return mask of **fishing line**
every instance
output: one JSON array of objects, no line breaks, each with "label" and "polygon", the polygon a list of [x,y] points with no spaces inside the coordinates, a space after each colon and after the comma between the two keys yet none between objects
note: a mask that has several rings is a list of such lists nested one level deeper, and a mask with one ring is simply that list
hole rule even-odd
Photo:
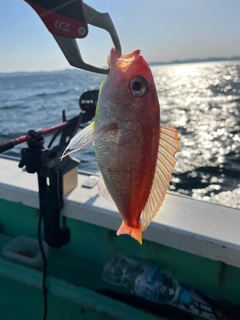
[{"label": "fishing line", "polygon": [[51,139],[48,145],[48,149],[50,149],[53,143],[59,134],[59,132],[60,134],[63,129],[59,129],[59,130],[55,132],[55,133]]},{"label": "fishing line", "polygon": [[43,301],[43,315],[42,319],[45,320],[47,319],[47,289],[46,285],[47,267],[47,261],[43,245],[42,237],[41,233],[41,229],[43,214],[41,209],[40,212],[38,224],[38,238],[39,246],[43,261],[43,272],[42,283]]},{"label": "fishing line", "polygon": [[[57,137],[64,129],[65,128],[60,128],[59,130],[55,132],[55,133],[51,139],[49,143],[47,148],[49,149],[51,148],[53,143]],[[81,125],[83,116],[83,112],[80,113],[79,124],[80,122],[79,128],[82,129],[85,127]]]}]

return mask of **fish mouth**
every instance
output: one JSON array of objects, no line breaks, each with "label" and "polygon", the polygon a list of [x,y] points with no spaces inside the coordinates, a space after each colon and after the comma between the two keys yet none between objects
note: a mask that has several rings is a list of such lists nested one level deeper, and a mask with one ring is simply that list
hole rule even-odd
[{"label": "fish mouth", "polygon": [[135,60],[140,56],[140,50],[136,50],[131,53],[127,55],[121,55],[118,59],[117,57],[115,48],[112,48],[108,57],[107,62],[110,69],[115,65],[116,65],[120,68],[124,69],[126,68]]}]

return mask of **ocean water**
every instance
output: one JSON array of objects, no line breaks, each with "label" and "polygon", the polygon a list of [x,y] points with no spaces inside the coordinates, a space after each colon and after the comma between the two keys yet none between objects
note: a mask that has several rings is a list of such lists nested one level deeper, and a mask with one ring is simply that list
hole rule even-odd
[{"label": "ocean water", "polygon": [[[178,160],[170,187],[171,191],[191,196],[196,199],[215,202],[234,207],[240,207],[240,61],[226,61],[224,62],[215,62],[156,66],[152,68],[161,107],[161,123],[177,128],[180,138],[180,148],[177,156]],[[71,71],[24,74],[2,75],[0,79],[0,140],[18,137],[25,134],[29,129],[44,128],[62,122],[61,111],[65,108],[68,120],[79,113],[78,99],[84,91],[98,88],[105,76],[79,71],[75,72]],[[92,146],[89,146],[74,155],[81,160],[80,169],[97,173],[98,168]],[[19,156],[23,145],[19,145],[4,154]],[[46,139],[46,147],[50,140],[51,134]]]}]

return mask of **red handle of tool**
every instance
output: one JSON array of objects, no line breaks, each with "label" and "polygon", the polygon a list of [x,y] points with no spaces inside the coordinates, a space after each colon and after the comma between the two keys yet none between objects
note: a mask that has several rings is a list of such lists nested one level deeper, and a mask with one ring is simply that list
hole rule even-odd
[{"label": "red handle of tool", "polygon": [[49,1],[39,0],[25,0],[36,12],[42,20],[45,25],[51,34],[62,36],[64,37],[77,38],[85,38],[88,33],[88,25],[85,16],[84,6],[82,0],[69,1],[63,0],[53,0]]}]

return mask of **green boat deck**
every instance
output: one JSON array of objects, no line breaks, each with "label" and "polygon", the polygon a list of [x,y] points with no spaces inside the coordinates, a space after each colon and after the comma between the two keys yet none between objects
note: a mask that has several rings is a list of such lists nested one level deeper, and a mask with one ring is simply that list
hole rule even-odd
[{"label": "green boat deck", "polygon": [[[195,233],[195,238],[180,230],[179,232],[166,222],[159,226],[153,225],[148,234],[144,237],[142,246],[128,236],[116,237],[116,230],[121,221],[116,213],[111,211],[106,203],[106,211],[94,200],[98,198],[96,191],[87,190],[91,195],[82,194],[82,200],[77,200],[74,191],[71,196],[75,199],[68,199],[64,214],[68,217],[67,222],[68,226],[71,230],[71,240],[69,244],[59,249],[49,248],[47,287],[48,286],[48,319],[72,319],[170,319],[171,314],[164,308],[154,309],[151,304],[142,304],[127,296],[128,292],[123,289],[111,286],[102,280],[101,275],[104,264],[115,254],[121,253],[134,258],[150,261],[171,271],[177,280],[207,293],[240,305],[240,289],[238,281],[240,277],[239,260],[239,246],[230,242],[224,244],[222,239],[203,240],[200,234]],[[0,178],[0,251],[13,238],[20,235],[32,238],[37,238],[37,226],[39,215],[37,199],[36,186],[29,185],[28,178],[35,182],[36,176],[22,172],[13,161],[0,159],[2,165],[9,166],[10,175],[18,175],[14,179],[10,176],[6,182],[6,174]],[[42,272],[7,260],[0,257],[0,286],[1,290],[0,309],[1,319],[11,320],[20,319],[41,320],[43,311],[42,286]],[[157,232],[157,228],[170,235],[161,241],[157,236],[155,242],[151,240],[152,234]],[[206,205],[210,210],[209,215],[217,208],[221,211],[223,207],[211,204]],[[238,210],[226,208],[225,214],[239,214]],[[86,177],[79,175],[79,190],[82,182]],[[190,206],[193,200],[175,196],[180,200],[189,201]],[[93,222],[90,221],[97,213],[100,217]],[[23,188],[19,186],[20,182],[28,186]],[[77,214],[77,207],[79,211],[79,219],[75,218]],[[190,240],[187,247],[187,236]],[[85,211],[86,218],[82,219]],[[202,319],[197,316],[193,319]],[[204,253],[204,244],[206,249]]]}]

